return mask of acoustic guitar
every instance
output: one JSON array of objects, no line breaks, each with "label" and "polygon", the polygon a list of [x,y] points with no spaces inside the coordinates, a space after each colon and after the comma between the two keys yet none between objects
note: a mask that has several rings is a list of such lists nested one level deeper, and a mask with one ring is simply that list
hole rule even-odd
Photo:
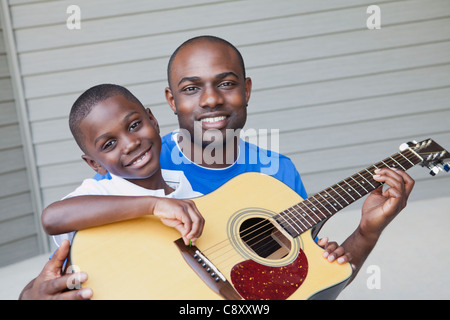
[{"label": "acoustic guitar", "polygon": [[193,199],[206,221],[203,233],[194,246],[186,246],[175,229],[164,226],[156,217],[148,216],[79,231],[75,235],[71,250],[71,262],[90,276],[85,286],[93,289],[95,299],[163,299],[167,300],[192,299],[334,299],[346,285],[352,273],[350,264],[331,263],[322,257],[323,250],[312,239],[312,228],[382,185],[371,178],[376,168],[393,167],[406,170],[418,164],[430,168],[433,175],[442,170],[449,171],[450,154],[433,140],[429,139],[419,143],[409,143],[401,146],[401,151],[304,200],[279,180],[260,173],[245,173],[234,178],[212,193]]}]

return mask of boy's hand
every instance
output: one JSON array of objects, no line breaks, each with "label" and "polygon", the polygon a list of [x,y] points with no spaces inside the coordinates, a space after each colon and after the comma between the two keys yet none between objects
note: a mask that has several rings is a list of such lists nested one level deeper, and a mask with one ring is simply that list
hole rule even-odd
[{"label": "boy's hand", "polygon": [[335,242],[329,242],[327,237],[321,239],[316,243],[320,246],[325,249],[323,256],[325,258],[330,262],[332,262],[336,260],[337,259],[338,264],[343,264],[351,261],[351,255],[348,251],[346,254],[344,247],[340,246]]},{"label": "boy's hand", "polygon": [[190,245],[190,241],[194,245],[196,240],[199,238],[202,233],[204,225],[204,220],[193,201],[188,200],[165,198],[160,198],[156,203],[153,210],[153,215],[159,217],[164,224],[170,227],[172,227],[179,231],[186,245]]}]

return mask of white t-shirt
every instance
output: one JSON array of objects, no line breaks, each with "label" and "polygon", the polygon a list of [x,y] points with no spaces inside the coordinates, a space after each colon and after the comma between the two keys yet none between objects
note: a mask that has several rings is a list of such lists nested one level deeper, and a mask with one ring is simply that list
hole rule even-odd
[{"label": "white t-shirt", "polygon": [[[150,196],[171,198],[180,199],[188,199],[201,196],[202,194],[193,190],[189,182],[182,171],[166,170],[162,169],[162,175],[164,180],[174,191],[166,196],[164,189],[154,190],[143,188],[120,177],[111,174],[112,179],[94,180],[96,179],[85,179],[77,189],[62,199],[78,196],[89,195],[101,195],[124,196]],[[63,240],[67,239],[71,242],[75,233],[73,232],[52,236],[58,248]]]}]

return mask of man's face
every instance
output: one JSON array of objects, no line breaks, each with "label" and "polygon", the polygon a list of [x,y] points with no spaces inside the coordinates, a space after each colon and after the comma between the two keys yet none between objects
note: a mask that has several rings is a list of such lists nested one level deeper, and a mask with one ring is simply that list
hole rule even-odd
[{"label": "man's face", "polygon": [[226,143],[226,129],[242,129],[246,121],[247,114],[246,109],[251,90],[251,78],[245,78],[238,56],[232,48],[220,42],[200,41],[182,48],[173,61],[170,73],[170,88],[166,88],[166,97],[171,107],[177,114],[180,128],[187,130],[190,134],[191,139],[199,138],[198,133],[201,132],[202,146],[206,146],[213,140],[217,140],[217,133],[220,132],[223,142]]},{"label": "man's face", "polygon": [[125,98],[121,95],[115,95],[94,106],[86,118],[82,120],[80,127],[84,135],[84,144],[86,153],[83,157],[89,165],[102,175],[109,172],[133,182],[135,179],[139,180],[151,177],[160,166],[159,157],[160,159],[161,140],[157,123],[149,109],[145,110],[142,106]]}]

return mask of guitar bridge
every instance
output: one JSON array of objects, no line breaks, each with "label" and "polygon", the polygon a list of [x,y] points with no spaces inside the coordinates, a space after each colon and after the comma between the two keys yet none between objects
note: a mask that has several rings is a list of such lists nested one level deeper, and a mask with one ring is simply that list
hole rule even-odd
[{"label": "guitar bridge", "polygon": [[241,300],[242,298],[226,278],[202,252],[195,246],[185,246],[183,239],[180,238],[174,242],[184,259],[193,270],[211,289],[222,297],[227,300]]}]

